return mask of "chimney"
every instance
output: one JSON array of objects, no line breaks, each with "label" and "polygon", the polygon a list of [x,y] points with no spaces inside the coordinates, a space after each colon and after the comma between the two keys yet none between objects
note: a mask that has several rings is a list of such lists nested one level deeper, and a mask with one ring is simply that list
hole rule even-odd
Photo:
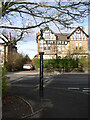
[{"label": "chimney", "polygon": [[40,34],[38,31],[38,36]]},{"label": "chimney", "polygon": [[8,37],[8,41],[12,40],[11,39],[11,32],[9,32]]},{"label": "chimney", "polygon": [[85,33],[85,28],[83,27],[82,28],[82,29]]}]

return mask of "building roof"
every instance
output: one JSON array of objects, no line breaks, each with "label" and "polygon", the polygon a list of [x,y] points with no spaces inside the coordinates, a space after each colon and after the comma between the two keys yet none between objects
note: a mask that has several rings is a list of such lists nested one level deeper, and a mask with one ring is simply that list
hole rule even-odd
[{"label": "building roof", "polygon": [[[57,40],[60,41],[69,41],[70,36],[78,29],[79,29],[88,37],[89,37],[82,28],[78,27],[71,33],[57,33],[53,32],[49,27],[45,27],[43,30],[43,31],[48,30],[52,31],[51,32],[52,33],[56,35],[57,36]],[[39,33],[35,34],[37,35],[37,37],[41,34]],[[37,41],[37,38],[36,39]]]},{"label": "building roof", "polygon": [[58,39],[58,41],[68,41],[67,37],[71,34],[69,33],[57,33]]}]

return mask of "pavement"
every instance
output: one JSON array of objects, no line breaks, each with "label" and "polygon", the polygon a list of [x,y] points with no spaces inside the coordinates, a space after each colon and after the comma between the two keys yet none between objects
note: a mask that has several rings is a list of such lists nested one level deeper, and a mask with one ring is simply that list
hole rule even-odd
[{"label": "pavement", "polygon": [[21,97],[27,101],[30,105],[32,108],[32,112],[33,114],[29,116],[25,116],[25,118],[31,119],[32,118],[75,118],[88,119],[89,115],[88,112],[88,104],[89,106],[88,97],[90,97],[86,94],[81,93],[74,91],[56,88],[52,87],[48,87],[48,85],[44,87],[43,96],[44,97],[40,97],[39,90],[37,87],[35,90],[35,88],[31,86],[32,87],[12,86],[10,89],[10,91],[11,93]]}]

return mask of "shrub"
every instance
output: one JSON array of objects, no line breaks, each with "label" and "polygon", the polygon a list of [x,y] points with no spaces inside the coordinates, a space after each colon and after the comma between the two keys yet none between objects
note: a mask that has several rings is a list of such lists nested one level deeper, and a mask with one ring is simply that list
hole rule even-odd
[{"label": "shrub", "polygon": [[90,70],[90,55],[88,55],[88,67]]},{"label": "shrub", "polygon": [[79,60],[79,65],[81,69],[82,67],[82,70],[88,69],[88,64],[89,66],[88,62],[88,58],[83,58]]},{"label": "shrub", "polygon": [[[69,71],[73,69],[78,67],[78,61],[75,60],[70,58],[66,58],[62,59],[49,59],[43,60],[43,67],[49,70],[52,69],[59,69],[57,70],[65,69],[63,70]],[[38,68],[40,68],[40,59],[35,59],[35,66]]]},{"label": "shrub", "polygon": [[6,74],[7,72],[5,67],[3,67],[2,70],[2,95],[4,95],[8,92],[9,86],[8,82],[7,81],[8,78],[7,78]]},{"label": "shrub", "polygon": [[40,68],[40,59],[36,59],[35,58],[34,63],[35,68]]}]

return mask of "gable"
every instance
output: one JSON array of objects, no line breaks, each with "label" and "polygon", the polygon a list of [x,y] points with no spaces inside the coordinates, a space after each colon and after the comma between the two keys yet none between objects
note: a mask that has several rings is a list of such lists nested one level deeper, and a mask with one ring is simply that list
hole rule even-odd
[{"label": "gable", "polygon": [[46,27],[43,31],[43,36],[45,39],[46,40],[56,40],[56,36],[57,36],[50,28]]},{"label": "gable", "polygon": [[76,40],[83,41],[84,40],[85,41],[86,40],[86,36],[83,32],[78,29],[71,35],[71,40]]},{"label": "gable", "polygon": [[[72,38],[76,36],[78,37],[80,35],[82,37],[84,36],[84,38],[89,37],[85,32],[86,31],[84,31],[79,27],[77,27],[67,38],[68,40],[71,36]],[[81,39],[82,39],[82,38],[81,38]]]}]

